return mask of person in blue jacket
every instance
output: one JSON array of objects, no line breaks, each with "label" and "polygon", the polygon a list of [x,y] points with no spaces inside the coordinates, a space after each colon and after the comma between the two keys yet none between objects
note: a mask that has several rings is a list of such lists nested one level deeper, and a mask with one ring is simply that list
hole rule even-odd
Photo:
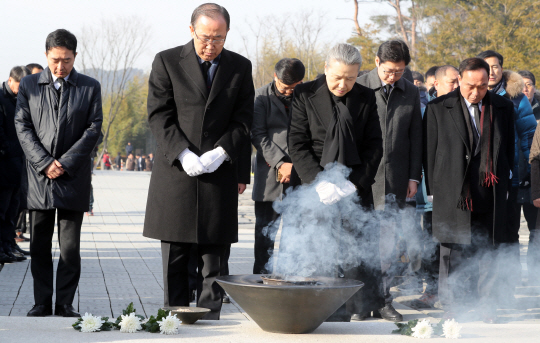
[{"label": "person in blue jacket", "polygon": [[[523,93],[525,83],[522,77],[517,73],[503,69],[503,56],[495,51],[487,50],[476,56],[483,59],[490,65],[488,88],[492,92],[505,97],[513,102],[515,113],[515,153],[514,166],[512,170],[512,186],[509,191],[507,205],[507,241],[508,249],[503,249],[504,253],[501,257],[508,272],[501,271],[501,279],[506,285],[504,296],[510,301],[514,300],[514,289],[521,279],[521,270],[519,246],[520,210],[520,205],[517,200],[520,183],[519,156],[519,150],[528,162],[531,147],[537,123],[529,100]],[[530,164],[526,163],[526,171],[521,171],[521,175],[526,175],[524,179],[530,180]]]}]

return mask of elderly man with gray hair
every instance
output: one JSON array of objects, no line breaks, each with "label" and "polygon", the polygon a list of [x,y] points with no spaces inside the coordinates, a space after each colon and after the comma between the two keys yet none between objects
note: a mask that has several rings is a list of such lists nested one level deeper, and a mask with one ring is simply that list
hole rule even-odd
[{"label": "elderly man with gray hair", "polygon": [[[312,183],[327,164],[337,162],[352,169],[347,186],[343,189],[322,180],[316,187],[322,203],[333,204],[345,196],[357,192],[361,200],[359,205],[368,210],[373,207],[373,198],[371,189],[383,152],[382,137],[374,91],[355,82],[362,62],[359,51],[353,46],[346,44],[338,44],[330,50],[325,63],[325,74],[316,80],[297,85],[294,91],[289,134],[289,155],[302,184]],[[346,310],[342,308],[330,320],[351,321],[351,314],[367,313],[381,308],[385,303],[374,303],[380,299],[379,289],[381,272],[378,251],[378,231],[367,226],[361,234],[371,242],[363,252],[363,256],[372,256],[375,261],[363,261],[362,265],[344,271],[345,277],[361,280],[366,285],[346,303]]]}]

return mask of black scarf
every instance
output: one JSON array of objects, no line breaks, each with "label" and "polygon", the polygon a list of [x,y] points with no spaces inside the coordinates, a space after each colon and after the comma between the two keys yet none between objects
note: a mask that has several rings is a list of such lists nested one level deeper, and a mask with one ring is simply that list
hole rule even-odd
[{"label": "black scarf", "polygon": [[282,102],[286,109],[287,113],[289,112],[289,108],[291,107],[292,97],[292,95],[288,96],[283,95],[283,94],[278,91],[274,81],[273,83],[272,81],[272,90],[275,96]]},{"label": "black scarf", "polygon": [[348,109],[345,104],[346,96],[342,97],[338,97],[330,93],[333,106],[333,114],[332,119],[327,129],[320,165],[324,167],[329,163],[336,161],[346,166],[352,166],[362,164],[358,153],[355,136],[353,119]]},{"label": "black scarf", "polygon": [[[480,118],[480,154],[481,162],[479,170],[480,187],[490,187],[498,182],[498,178],[495,174],[493,168],[493,113],[489,93],[488,91],[483,99]],[[458,203],[458,209],[473,211],[473,207],[470,186],[470,178],[468,168],[467,168],[462,186],[460,197]],[[471,155],[473,155],[476,148],[473,146],[471,150]],[[472,133],[475,134],[473,126],[471,122]]]},{"label": "black scarf", "polygon": [[14,103],[16,103],[17,95],[13,93],[13,92],[10,87],[8,83],[8,81],[7,80],[4,84],[6,91],[11,98],[10,100]]}]

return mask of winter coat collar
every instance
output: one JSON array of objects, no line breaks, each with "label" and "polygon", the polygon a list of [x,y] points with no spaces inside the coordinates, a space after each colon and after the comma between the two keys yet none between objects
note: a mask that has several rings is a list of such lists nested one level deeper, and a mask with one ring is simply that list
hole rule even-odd
[{"label": "winter coat collar", "polygon": [[494,89],[496,94],[503,96],[507,94],[508,98],[513,99],[521,95],[524,88],[524,81],[522,77],[517,73],[506,69],[503,73],[503,77],[498,85]]},{"label": "winter coat collar", "polygon": [[[47,66],[44,71],[40,73],[40,78],[39,76],[38,84],[50,84],[52,85],[54,81],[50,70]],[[78,76],[78,72],[73,68],[69,75],[69,78],[65,81],[68,83],[73,86],[77,85]]]}]

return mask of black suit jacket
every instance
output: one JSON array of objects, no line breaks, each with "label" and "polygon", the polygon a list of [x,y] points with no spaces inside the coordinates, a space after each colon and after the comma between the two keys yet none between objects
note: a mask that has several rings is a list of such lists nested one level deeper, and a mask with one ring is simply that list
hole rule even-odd
[{"label": "black suit jacket", "polygon": [[[471,240],[470,220],[471,212],[462,210],[457,207],[466,171],[470,164],[472,152],[472,136],[469,132],[467,125],[468,113],[464,113],[460,99],[460,88],[444,96],[439,97],[429,103],[426,108],[423,122],[424,126],[423,152],[427,194],[433,195],[433,234],[442,243],[470,244]],[[495,241],[500,242],[506,241],[506,198],[511,182],[509,178],[514,158],[514,108],[512,102],[492,92],[489,96],[492,104],[494,125],[493,136],[493,167],[498,180],[493,188],[494,194],[493,210],[494,214],[494,225],[492,235]]]},{"label": "black suit jacket", "polygon": [[[237,215],[238,191],[237,158],[242,154],[242,149],[249,140],[249,130],[252,120],[254,91],[251,62],[246,58],[224,49],[209,93],[198,62],[192,40],[185,45],[158,53],[155,58],[149,80],[148,117],[150,128],[158,144],[150,183],[144,229],[144,236],[167,241],[206,244],[228,244],[238,241],[238,219]],[[219,146],[231,157],[214,172],[191,177],[186,174],[176,157],[187,147],[198,156]]]},{"label": "black suit jacket", "polygon": [[[322,76],[317,80],[298,85],[294,91],[294,97],[292,105],[291,122],[289,132],[289,154],[295,169],[303,183],[311,183],[323,168],[320,164],[327,128],[331,121],[333,113],[331,96],[326,81],[326,77]],[[362,163],[354,167],[348,179],[361,190],[370,190],[374,180],[383,152],[381,131],[374,91],[356,83],[347,95],[346,105],[354,120],[357,147]]]}]

